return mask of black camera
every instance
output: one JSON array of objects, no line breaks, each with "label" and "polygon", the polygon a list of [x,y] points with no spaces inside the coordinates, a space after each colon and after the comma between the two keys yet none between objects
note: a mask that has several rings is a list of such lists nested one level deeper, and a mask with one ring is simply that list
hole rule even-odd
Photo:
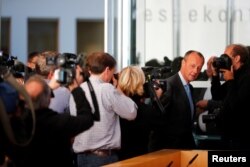
[{"label": "black camera", "polygon": [[220,135],[221,131],[221,123],[220,125],[221,119],[221,115],[220,117],[222,109],[223,108],[219,107],[212,110],[213,111],[208,111],[208,114],[206,114],[202,115],[202,124],[203,122],[206,128],[206,132],[207,134],[216,135]]},{"label": "black camera", "polygon": [[171,72],[171,68],[167,66],[161,67],[153,67],[145,66],[147,67],[142,67],[142,69],[145,75],[145,79],[146,81],[144,85],[144,97],[150,99],[151,104],[155,105],[162,111],[160,112],[165,112],[164,106],[163,105],[159,98],[157,96],[155,91],[159,89],[160,87],[164,93],[167,89],[167,85],[166,74],[169,74],[167,73]]},{"label": "black camera", "polygon": [[59,69],[55,70],[54,76],[55,74],[55,79],[60,83],[64,85],[67,85],[71,83],[75,77],[75,68],[78,63],[79,65],[79,63],[81,59],[80,55],[78,55],[70,53],[64,53],[54,57],[46,57],[46,64],[49,65],[56,65],[58,68]]},{"label": "black camera", "polygon": [[205,123],[209,123],[214,122],[215,124],[218,120],[218,117],[221,112],[222,108],[218,107],[219,108],[215,108],[212,112],[213,113],[210,112],[209,114],[205,115],[202,116],[202,121]]},{"label": "black camera", "polygon": [[17,59],[17,57],[11,55],[6,53],[4,53],[0,51],[0,74],[2,75],[6,73],[8,71],[10,71],[14,77],[19,78],[20,78],[24,77],[24,73],[28,73],[32,71],[32,69],[26,66],[21,62]]},{"label": "black camera", "polygon": [[213,67],[217,69],[217,70],[221,69],[225,69],[229,70],[231,69],[232,61],[230,57],[226,54],[223,54],[219,57],[214,59],[213,64],[212,62]]},{"label": "black camera", "polygon": [[157,67],[145,66],[147,67],[142,67],[143,73],[144,71],[146,81],[144,85],[144,88],[145,96],[148,97],[154,92],[151,92],[160,88],[164,91],[162,92],[166,91],[167,87],[167,82],[165,77],[164,79],[165,74],[169,72],[171,72],[171,68],[167,66],[165,67]]},{"label": "black camera", "polygon": [[146,81],[146,83],[151,82],[153,87],[157,89],[159,88],[163,88],[161,89],[166,90],[166,77],[165,79],[166,73],[172,72],[171,71],[171,67],[165,66],[167,67],[155,67],[145,66],[147,67],[142,67],[142,69],[145,75]]}]

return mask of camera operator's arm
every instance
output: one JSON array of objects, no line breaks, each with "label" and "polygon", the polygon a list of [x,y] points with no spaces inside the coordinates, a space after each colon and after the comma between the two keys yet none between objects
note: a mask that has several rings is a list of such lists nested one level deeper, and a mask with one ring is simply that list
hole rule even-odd
[{"label": "camera operator's arm", "polygon": [[196,103],[196,107],[197,107],[203,110],[206,110],[208,105],[208,100],[200,100]]},{"label": "camera operator's arm", "polygon": [[213,76],[217,76],[218,74],[216,70],[213,66],[212,64],[214,60],[215,56],[211,56],[213,57],[210,57],[207,63],[207,68],[206,72],[208,77],[211,78]]},{"label": "camera operator's arm", "polygon": [[213,112],[214,109],[219,108],[221,107],[222,103],[222,101],[208,100],[201,100],[196,103],[196,107],[197,107],[202,110],[198,110],[200,111],[203,112],[201,111],[208,110],[210,114],[212,112]]},{"label": "camera operator's arm", "polygon": [[111,80],[111,84],[115,87],[119,86],[118,85],[118,75],[120,74],[114,74]]},{"label": "camera operator's arm", "polygon": [[216,56],[211,56],[213,57],[210,57],[207,64],[207,68],[211,70],[211,91],[212,99],[215,100],[220,100],[221,98],[221,90],[220,75],[218,69],[213,66],[213,64],[216,58]]},{"label": "camera operator's arm", "polygon": [[53,75],[50,80],[48,84],[49,86],[52,90],[56,89],[61,86],[60,83],[57,82],[55,78],[55,75]]}]

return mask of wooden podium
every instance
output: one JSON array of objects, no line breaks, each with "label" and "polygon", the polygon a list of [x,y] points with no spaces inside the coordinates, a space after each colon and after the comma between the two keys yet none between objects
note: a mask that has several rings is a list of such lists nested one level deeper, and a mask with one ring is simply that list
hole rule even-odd
[{"label": "wooden podium", "polygon": [[165,149],[163,150],[162,150],[150,153],[140,156],[125,160],[114,163],[107,165],[104,166],[107,167],[208,167],[208,151],[204,150],[177,150]]}]

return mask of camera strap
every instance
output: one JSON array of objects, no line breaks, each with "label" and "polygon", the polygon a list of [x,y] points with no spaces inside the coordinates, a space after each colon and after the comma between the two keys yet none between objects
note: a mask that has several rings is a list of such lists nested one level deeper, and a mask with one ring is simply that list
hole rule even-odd
[{"label": "camera strap", "polygon": [[94,120],[99,121],[100,121],[100,116],[99,109],[97,101],[96,95],[94,91],[93,87],[90,81],[88,79],[87,82],[89,88],[93,103],[95,110],[94,115],[93,113],[94,117]]},{"label": "camera strap", "polygon": [[156,94],[154,89],[152,85],[152,84],[151,80],[149,83],[149,87],[151,94],[150,92],[151,100],[154,101],[154,99],[156,103],[162,113],[166,112],[165,111],[165,110],[162,104]]}]

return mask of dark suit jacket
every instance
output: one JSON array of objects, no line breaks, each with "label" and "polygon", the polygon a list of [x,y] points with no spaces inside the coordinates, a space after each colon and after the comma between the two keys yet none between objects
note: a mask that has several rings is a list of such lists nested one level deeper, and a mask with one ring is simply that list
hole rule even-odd
[{"label": "dark suit jacket", "polygon": [[[163,97],[168,104],[163,104],[166,106],[165,111],[159,121],[161,121],[161,125],[158,129],[153,132],[150,145],[151,151],[157,150],[165,148],[184,149],[190,149],[195,148],[195,144],[194,139],[192,133],[193,120],[193,116],[191,116],[191,111],[189,102],[184,87],[178,74],[178,73],[167,79],[167,90],[164,94]],[[191,92],[193,91],[192,85],[190,88]]]}]

